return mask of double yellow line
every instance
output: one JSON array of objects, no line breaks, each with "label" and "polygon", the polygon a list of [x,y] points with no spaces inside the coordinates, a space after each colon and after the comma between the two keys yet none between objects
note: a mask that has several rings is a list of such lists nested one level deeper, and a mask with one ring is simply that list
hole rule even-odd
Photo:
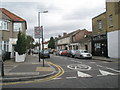
[{"label": "double yellow line", "polygon": [[28,81],[14,82],[4,83],[0,83],[0,85],[10,85],[21,84],[34,83],[43,82],[52,80],[59,77],[64,74],[64,72],[63,68],[58,65],[54,64],[50,62],[46,62],[49,64],[54,66],[58,69],[58,73],[55,74],[55,75],[41,79],[37,79],[32,81]]}]

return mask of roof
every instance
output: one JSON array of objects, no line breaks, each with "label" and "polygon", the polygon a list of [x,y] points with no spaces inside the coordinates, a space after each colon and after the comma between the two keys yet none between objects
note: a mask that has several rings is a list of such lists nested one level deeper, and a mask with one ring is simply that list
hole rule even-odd
[{"label": "roof", "polygon": [[102,15],[106,14],[106,12],[104,12],[92,18],[92,20]]},{"label": "roof", "polygon": [[48,44],[50,40],[48,41],[42,43],[44,44]]},{"label": "roof", "polygon": [[89,31],[85,29],[83,29],[78,32],[73,35],[75,35],[79,33],[84,32],[84,35],[88,35],[92,36],[92,31]]},{"label": "roof", "polygon": [[12,13],[6,9],[4,8],[0,8],[0,11],[10,18],[11,20],[16,21],[27,21],[22,18]]},{"label": "roof", "polygon": [[75,34],[81,30],[79,29],[77,30],[72,32],[67,34],[68,35],[66,35],[62,37],[58,38],[58,40],[61,39],[68,37],[74,34]]}]

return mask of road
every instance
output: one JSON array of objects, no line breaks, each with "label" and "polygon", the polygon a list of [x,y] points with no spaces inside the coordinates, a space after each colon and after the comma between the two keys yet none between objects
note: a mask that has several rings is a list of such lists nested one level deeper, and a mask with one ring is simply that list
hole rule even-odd
[{"label": "road", "polygon": [[58,65],[62,67],[64,71],[64,74],[63,74],[59,77],[49,81],[41,82],[37,81],[39,82],[24,83],[24,82],[19,84],[9,85],[3,85],[3,88],[118,88],[118,77],[120,73],[120,70],[118,70],[118,62],[109,62],[97,60],[81,59],[67,57],[63,56],[59,56],[51,55],[51,57],[50,59],[46,59],[46,61],[48,61]]}]

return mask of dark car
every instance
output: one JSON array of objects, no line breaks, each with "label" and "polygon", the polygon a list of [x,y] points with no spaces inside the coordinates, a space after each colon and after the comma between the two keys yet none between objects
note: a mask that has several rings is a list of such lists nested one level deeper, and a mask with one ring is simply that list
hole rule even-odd
[{"label": "dark car", "polygon": [[2,59],[3,61],[6,60],[6,51],[3,51],[2,49]]},{"label": "dark car", "polygon": [[67,56],[70,57],[72,57],[72,59],[75,55],[76,50],[68,50]]},{"label": "dark car", "polygon": [[43,58],[50,58],[50,55],[48,50],[43,50],[45,51],[41,50],[40,53],[40,57]]}]

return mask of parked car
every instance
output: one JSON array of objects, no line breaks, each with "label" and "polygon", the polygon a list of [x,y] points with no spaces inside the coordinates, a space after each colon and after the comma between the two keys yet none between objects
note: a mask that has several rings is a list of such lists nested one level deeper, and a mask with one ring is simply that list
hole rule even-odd
[{"label": "parked car", "polygon": [[55,53],[56,57],[57,55],[58,57],[60,50],[56,50]]},{"label": "parked car", "polygon": [[40,53],[40,57],[43,58],[50,58],[50,54],[48,50],[43,50],[45,51],[41,50]]},{"label": "parked car", "polygon": [[2,49],[2,59],[3,61],[6,60],[6,51],[3,51]]},{"label": "parked car", "polygon": [[77,50],[75,53],[75,57],[80,58],[87,58],[92,59],[92,54],[90,53],[86,50]]},{"label": "parked car", "polygon": [[33,52],[31,53],[35,54],[39,54],[40,51],[36,49],[35,49],[31,51]]},{"label": "parked car", "polygon": [[56,49],[51,49],[50,52],[50,54],[53,54],[55,50]]},{"label": "parked car", "polygon": [[61,55],[61,53],[65,50],[60,50],[59,53],[60,57]]},{"label": "parked car", "polygon": [[61,53],[62,56],[67,56],[68,51],[67,50],[63,50]]},{"label": "parked car", "polygon": [[74,58],[76,50],[68,50],[67,56],[70,57]]},{"label": "parked car", "polygon": [[2,51],[2,60],[4,61],[10,59],[11,55],[10,57],[11,53],[12,52],[7,52],[3,50]]}]

